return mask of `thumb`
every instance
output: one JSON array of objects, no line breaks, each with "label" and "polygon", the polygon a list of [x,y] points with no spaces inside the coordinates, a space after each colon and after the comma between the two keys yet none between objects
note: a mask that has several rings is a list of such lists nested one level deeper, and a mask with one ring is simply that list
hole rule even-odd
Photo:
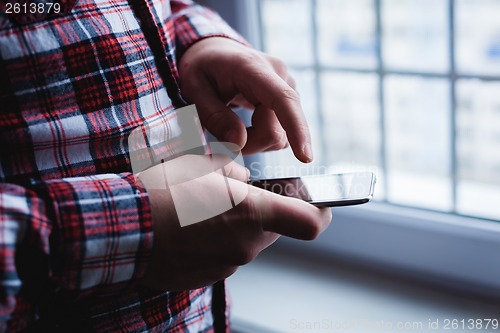
[{"label": "thumb", "polygon": [[195,92],[192,99],[196,106],[199,114],[202,125],[220,141],[230,142],[242,147],[245,145],[247,138],[246,128],[241,120],[219,97],[213,86],[206,80],[203,79],[195,90]]},{"label": "thumb", "polygon": [[258,206],[260,211],[260,218],[263,230],[273,232],[290,237],[303,240],[310,240],[314,239],[327,228],[331,220],[331,208],[319,208],[299,199],[283,196],[249,185],[249,196],[253,196],[258,202]]}]

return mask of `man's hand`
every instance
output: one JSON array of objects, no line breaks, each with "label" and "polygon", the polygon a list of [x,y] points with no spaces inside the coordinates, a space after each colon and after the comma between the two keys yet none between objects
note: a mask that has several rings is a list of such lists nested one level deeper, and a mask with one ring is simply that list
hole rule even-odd
[{"label": "man's hand", "polygon": [[[247,47],[235,41],[220,37],[210,37],[197,42],[187,50],[180,60],[179,69],[182,93],[189,103],[196,104],[202,125],[220,140],[234,143],[243,148],[243,153],[249,154],[257,152],[281,149],[286,147],[289,142],[296,157],[303,162],[309,162],[313,159],[309,130],[300,103],[299,96],[295,89],[295,84],[282,61],[273,57]],[[254,109],[251,128],[247,129],[237,115],[232,112],[228,105],[240,105]]]},{"label": "man's hand", "polygon": [[[251,261],[264,249],[273,243],[280,234],[300,239],[309,240],[316,238],[329,224],[331,219],[331,211],[327,208],[320,209],[299,199],[284,197],[247,184],[248,174],[246,169],[234,162],[226,164],[227,159],[213,161],[207,156],[187,156],[179,157],[183,161],[173,160],[144,171],[139,176],[149,195],[152,208],[154,227],[154,238],[153,253],[143,284],[154,289],[165,290],[185,290],[205,286],[230,276],[238,267]],[[176,179],[172,182],[176,183],[193,178],[185,174],[187,169],[176,167],[187,163],[197,166],[212,162],[216,167],[223,166],[227,177],[213,171],[199,183],[194,182],[186,189],[207,198],[200,201],[208,205],[215,204],[214,200],[220,200],[228,184],[234,197],[246,197],[240,204],[224,213],[204,221],[184,227],[180,226],[169,189],[161,189],[158,182],[167,171]],[[200,209],[200,206],[193,205],[192,209]]]}]

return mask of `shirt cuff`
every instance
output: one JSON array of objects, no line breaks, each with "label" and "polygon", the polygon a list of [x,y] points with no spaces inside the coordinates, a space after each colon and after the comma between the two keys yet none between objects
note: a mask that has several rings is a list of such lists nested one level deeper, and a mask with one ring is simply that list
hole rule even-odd
[{"label": "shirt cuff", "polygon": [[46,181],[38,184],[49,198],[49,212],[53,213],[54,229],[50,242],[52,267],[59,287],[67,291],[86,290],[97,288],[114,291],[138,281],[144,276],[148,260],[151,254],[153,242],[153,226],[148,196],[143,187],[137,185],[135,176],[130,173],[122,173],[70,178]]},{"label": "shirt cuff", "polygon": [[180,58],[183,54],[191,45],[200,40],[209,37],[224,37],[232,39],[248,46],[250,45],[243,37],[227,24],[217,13],[210,9],[199,5],[193,4],[188,1],[171,1],[172,7],[172,16],[174,20],[176,35],[177,57]]}]

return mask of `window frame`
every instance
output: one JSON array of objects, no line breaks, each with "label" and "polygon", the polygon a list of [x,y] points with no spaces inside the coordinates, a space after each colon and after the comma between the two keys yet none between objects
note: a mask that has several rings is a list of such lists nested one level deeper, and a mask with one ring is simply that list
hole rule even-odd
[{"label": "window frame", "polygon": [[[357,260],[371,265],[389,268],[398,273],[409,274],[417,278],[490,297],[500,298],[500,259],[493,254],[500,254],[500,223],[483,219],[402,206],[384,202],[374,202],[364,206],[334,209],[332,224],[318,239],[311,243],[300,242],[292,239],[283,238],[278,242],[283,246],[294,246],[305,250]],[[260,0],[244,0],[227,2],[222,0],[207,0],[202,2],[215,9],[255,47],[262,49],[260,14]],[[456,107],[455,83],[458,78],[468,78],[468,75],[456,75],[453,54],[451,54],[450,72],[446,74],[425,73],[433,77],[442,77],[451,79],[452,91],[451,90],[452,110]],[[456,179],[455,119],[452,112],[452,141],[453,179]],[[262,162],[263,158],[258,154],[245,157],[245,163]],[[379,62],[380,81],[385,74],[398,74],[399,71],[386,71]],[[450,38],[450,49],[454,49],[453,38]],[[485,80],[492,80],[494,77],[480,76]],[[450,0],[450,10],[453,10],[454,0]],[[404,71],[402,74],[423,74]],[[377,25],[380,30],[380,12]],[[450,25],[454,24],[452,15]],[[455,28],[451,26],[450,33]],[[363,70],[353,69],[358,72]]]}]

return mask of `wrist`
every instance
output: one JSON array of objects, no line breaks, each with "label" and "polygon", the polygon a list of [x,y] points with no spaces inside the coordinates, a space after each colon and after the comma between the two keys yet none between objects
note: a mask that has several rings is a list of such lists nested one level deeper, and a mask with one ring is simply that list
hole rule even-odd
[{"label": "wrist", "polygon": [[210,58],[220,51],[228,47],[234,48],[235,47],[239,48],[243,47],[246,48],[246,45],[231,38],[225,35],[211,35],[200,39],[189,46],[179,59],[178,66],[179,72],[183,72],[187,67],[191,67],[205,61],[210,62]]}]

